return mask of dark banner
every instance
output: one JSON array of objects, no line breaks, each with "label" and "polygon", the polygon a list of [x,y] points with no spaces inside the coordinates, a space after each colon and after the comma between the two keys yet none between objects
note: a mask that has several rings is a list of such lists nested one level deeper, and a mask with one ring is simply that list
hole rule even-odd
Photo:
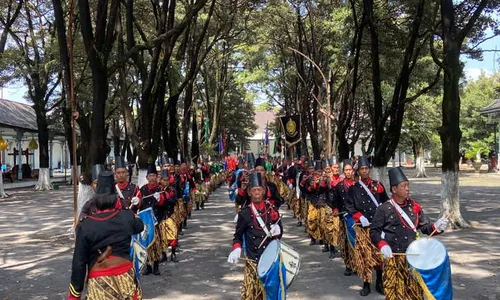
[{"label": "dark banner", "polygon": [[281,122],[283,129],[285,133],[286,141],[287,146],[291,146],[297,143],[301,140],[300,135],[300,118],[299,114],[294,116],[290,116],[280,117]]}]

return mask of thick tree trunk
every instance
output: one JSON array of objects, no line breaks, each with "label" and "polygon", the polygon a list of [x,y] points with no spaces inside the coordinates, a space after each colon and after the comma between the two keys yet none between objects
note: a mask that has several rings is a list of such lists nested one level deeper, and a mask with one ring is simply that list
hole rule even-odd
[{"label": "thick tree trunk", "polygon": [[0,171],[0,198],[5,198],[9,197],[7,193],[5,191],[3,181],[3,174],[1,170]]},{"label": "thick tree trunk", "polygon": [[382,167],[378,166],[373,166],[370,172],[370,174],[371,178],[372,178],[379,181],[383,183],[386,189],[389,189],[389,185],[387,167],[385,166]]},{"label": "thick tree trunk", "polygon": [[442,106],[443,122],[439,132],[442,144],[442,173],[441,212],[444,216],[448,216],[451,224],[453,228],[465,228],[470,226],[467,221],[463,218],[460,211],[459,190],[459,159],[460,161],[459,147],[461,136],[461,131],[459,126],[460,118],[460,107],[459,84],[461,71],[460,60],[460,47],[455,41],[446,41],[445,46],[445,64],[447,67],[444,77],[443,99]]},{"label": "thick tree trunk", "polygon": [[182,127],[182,157],[185,158],[190,157],[189,152],[189,131],[191,123],[191,111],[193,111],[193,85],[194,83],[192,79],[187,86],[185,92],[184,107]]},{"label": "thick tree trunk", "polygon": [[147,169],[143,169],[141,168],[139,169],[138,178],[138,186],[141,187],[146,184],[148,183],[146,176],[147,176]]},{"label": "thick tree trunk", "polygon": [[415,154],[415,165],[417,173],[416,172],[416,177],[419,178],[426,178],[427,176],[425,168],[424,157],[425,152],[424,151],[424,146],[422,141],[414,141],[413,144],[414,144]]},{"label": "thick tree trunk", "polygon": [[94,197],[95,193],[93,189],[90,185],[80,181],[78,187],[77,208],[77,218],[78,218],[85,203]]},{"label": "thick tree trunk", "polygon": [[34,189],[37,191],[53,190],[51,189],[53,189],[50,178],[50,170],[47,168],[40,168],[39,171],[39,175],[38,182],[35,187]]},{"label": "thick tree trunk", "polygon": [[[193,116],[191,134],[192,137],[191,142],[191,154],[193,159],[196,159],[197,162],[199,162],[201,158],[200,157],[200,152],[198,134],[198,128],[196,114],[196,110],[193,109]],[[202,129],[203,128],[203,124],[201,124]]]}]

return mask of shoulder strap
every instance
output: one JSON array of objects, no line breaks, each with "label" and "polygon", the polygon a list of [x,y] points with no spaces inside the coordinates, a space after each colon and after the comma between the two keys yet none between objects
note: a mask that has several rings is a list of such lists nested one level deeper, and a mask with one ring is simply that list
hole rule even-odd
[{"label": "shoulder strap", "polygon": [[375,205],[377,208],[380,205],[377,200],[376,200],[374,196],[364,183],[363,184],[362,180],[360,180],[358,181],[363,188],[367,193],[369,197],[370,197],[372,201]]},{"label": "shoulder strap", "polygon": [[125,199],[125,198],[122,193],[120,188],[119,188],[118,184],[115,185],[116,191],[118,195],[121,199]]},{"label": "shoulder strap", "polygon": [[268,229],[266,225],[260,216],[258,212],[253,203],[251,203],[250,207],[257,220],[259,224],[263,229],[265,233],[268,237],[271,237],[271,234]]},{"label": "shoulder strap", "polygon": [[417,232],[415,225],[403,209],[392,199],[390,199],[390,202],[397,211],[409,226],[414,232]]}]

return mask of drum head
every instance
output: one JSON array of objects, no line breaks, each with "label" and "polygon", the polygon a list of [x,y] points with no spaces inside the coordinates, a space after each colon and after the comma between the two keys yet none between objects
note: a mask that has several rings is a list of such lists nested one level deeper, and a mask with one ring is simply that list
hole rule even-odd
[{"label": "drum head", "polygon": [[274,263],[277,259],[279,252],[280,246],[278,241],[276,240],[272,240],[266,247],[259,260],[257,268],[258,276],[260,277],[264,276],[273,265]]},{"label": "drum head", "polygon": [[[429,270],[434,269],[442,264],[445,260],[447,253],[445,246],[439,241],[435,239],[431,238],[422,238],[415,241],[410,244],[406,252],[407,256],[406,257],[409,265],[417,269],[424,270]],[[410,255],[412,254],[419,254],[417,255]]]}]

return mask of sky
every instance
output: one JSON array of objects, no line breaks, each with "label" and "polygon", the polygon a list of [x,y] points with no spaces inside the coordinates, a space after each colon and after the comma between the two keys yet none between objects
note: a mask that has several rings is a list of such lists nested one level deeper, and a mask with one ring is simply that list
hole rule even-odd
[{"label": "sky", "polygon": [[[483,60],[481,61],[467,59],[463,54],[462,59],[466,64],[464,70],[468,81],[473,80],[479,77],[483,73],[487,75],[490,75],[496,72],[500,72],[500,52],[483,52]],[[25,98],[28,90],[24,86],[24,84],[21,80],[20,82],[0,88],[0,99],[4,99],[26,103]],[[496,36],[496,37],[487,41],[480,45],[483,50],[496,50],[500,51],[500,36]]]}]

